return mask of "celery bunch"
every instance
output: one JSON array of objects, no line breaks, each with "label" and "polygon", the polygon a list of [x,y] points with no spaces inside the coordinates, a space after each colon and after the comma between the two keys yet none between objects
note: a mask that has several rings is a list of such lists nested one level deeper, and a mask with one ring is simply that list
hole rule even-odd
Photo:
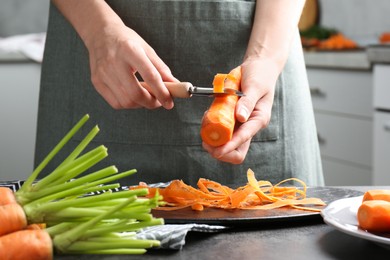
[{"label": "celery bunch", "polygon": [[[111,183],[122,178],[136,173],[135,169],[119,173],[115,166],[110,166],[80,177],[81,174],[108,156],[107,148],[102,145],[82,154],[83,152],[100,130],[96,125],[60,165],[46,177],[38,180],[38,176],[45,167],[60,150],[89,119],[89,115],[85,115],[63,138],[38,166],[15,194],[18,201],[23,207],[29,223],[45,223],[47,232],[51,235],[54,247],[58,252],[72,254],[140,254],[145,253],[147,248],[159,246],[161,242],[154,240],[140,240],[135,237],[137,231],[145,227],[164,224],[163,219],[154,218],[151,213],[151,209],[158,206],[162,199],[158,194],[153,198],[144,198],[148,193],[147,189],[126,190],[115,192],[110,190],[121,187],[119,183]],[[90,195],[101,190],[106,191],[98,195]]]}]

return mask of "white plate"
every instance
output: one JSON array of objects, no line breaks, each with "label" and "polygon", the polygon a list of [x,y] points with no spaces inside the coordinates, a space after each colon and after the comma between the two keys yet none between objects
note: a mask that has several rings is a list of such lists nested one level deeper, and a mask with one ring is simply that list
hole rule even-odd
[{"label": "white plate", "polygon": [[321,215],[323,218],[325,223],[335,228],[340,231],[353,236],[361,238],[378,243],[390,249],[390,234],[379,235],[368,232],[359,228],[357,218],[357,211],[362,202],[363,196],[348,198],[337,200],[329,204],[325,209],[321,211]]}]

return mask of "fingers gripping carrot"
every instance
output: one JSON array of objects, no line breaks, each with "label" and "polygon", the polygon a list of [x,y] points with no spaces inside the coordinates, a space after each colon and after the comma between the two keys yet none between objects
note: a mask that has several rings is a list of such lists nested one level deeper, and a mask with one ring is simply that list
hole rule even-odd
[{"label": "fingers gripping carrot", "polygon": [[21,230],[0,237],[0,259],[5,260],[23,259],[36,260],[46,260],[53,259],[52,244],[51,238],[47,232],[43,230]]},{"label": "fingers gripping carrot", "polygon": [[0,187],[0,206],[3,205],[11,204],[16,203],[16,199],[14,193],[10,188],[6,187]]},{"label": "fingers gripping carrot", "polygon": [[[236,120],[235,119],[235,109],[238,99],[238,97],[234,95],[228,95],[226,96],[221,96],[215,97],[213,102],[210,107],[205,113],[203,117],[202,122],[200,134],[202,139],[205,143],[215,147],[220,146],[228,142],[232,137]],[[232,70],[226,77],[224,84],[224,88],[228,88],[238,90],[240,90],[241,78],[241,67],[239,66]],[[216,87],[220,89],[220,86]]]},{"label": "fingers gripping carrot", "polygon": [[0,236],[3,235],[16,231],[21,230],[27,227],[27,219],[25,213],[23,209],[19,204],[15,203],[13,204],[12,204],[0,206]]}]

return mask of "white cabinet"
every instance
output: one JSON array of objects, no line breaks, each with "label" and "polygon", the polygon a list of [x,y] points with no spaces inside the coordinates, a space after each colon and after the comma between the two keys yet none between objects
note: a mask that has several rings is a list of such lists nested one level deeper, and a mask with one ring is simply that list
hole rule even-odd
[{"label": "white cabinet", "polygon": [[18,62],[0,62],[0,167],[0,180],[23,180],[32,173],[33,165],[37,119],[40,74],[41,64],[26,61],[26,62],[16,61]]},{"label": "white cabinet", "polygon": [[311,88],[312,98],[323,165],[326,185],[367,185],[371,184],[372,172],[372,117],[373,112],[372,99],[372,74],[370,70],[348,70],[338,69],[308,68],[309,83]]},{"label": "white cabinet", "polygon": [[390,82],[390,64],[382,65],[378,64],[374,66],[374,105],[375,109],[374,118],[374,128],[373,161],[373,185],[386,185],[390,184]]}]

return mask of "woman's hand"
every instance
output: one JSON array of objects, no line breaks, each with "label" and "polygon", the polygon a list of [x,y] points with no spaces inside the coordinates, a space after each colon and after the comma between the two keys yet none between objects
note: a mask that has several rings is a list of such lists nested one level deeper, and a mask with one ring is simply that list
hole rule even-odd
[{"label": "woman's hand", "polygon": [[[151,109],[163,106],[165,109],[170,109],[174,106],[172,97],[162,81],[177,81],[171,73],[167,65],[161,60],[153,49],[134,31],[126,26],[119,17],[104,0],[69,0],[65,1],[61,0],[52,0],[55,5],[74,27],[80,36],[88,50],[90,63],[92,82],[95,88],[100,94],[113,108],[117,109],[146,108]],[[136,76],[137,73],[149,87],[146,89],[141,86]]]},{"label": "woman's hand", "polygon": [[218,160],[234,164],[239,164],[243,162],[246,156],[252,139],[254,135],[269,124],[271,116],[271,112],[274,98],[275,86],[279,71],[278,67],[270,61],[265,60],[259,57],[252,57],[246,59],[242,65],[242,73],[241,90],[246,94],[238,100],[236,108],[236,114],[237,124],[231,140],[223,146],[217,147],[213,147],[203,143],[203,148],[210,153],[210,155]]},{"label": "woman's hand", "polygon": [[222,161],[238,164],[243,162],[247,154],[252,137],[259,131],[267,126],[270,120],[276,82],[279,75],[282,70],[290,52],[290,46],[295,33],[298,29],[297,26],[301,15],[305,0],[293,0],[289,1],[279,0],[273,0],[271,1],[257,1],[252,31],[249,41],[244,61],[242,65],[242,74],[241,89],[247,95],[239,99],[236,108],[236,118],[239,123],[234,133],[231,141],[220,147],[214,148],[204,144],[203,147],[214,157]]},{"label": "woman's hand", "polygon": [[[89,52],[92,82],[95,88],[100,94],[113,108],[118,109],[144,108],[153,109],[162,106],[168,109],[173,108],[173,101],[168,90],[163,83],[163,81],[176,81],[167,65],[160,59],[156,53],[136,32],[122,24],[110,24],[108,27],[103,29],[87,46]],[[137,72],[147,84],[152,87],[147,90],[141,86],[136,76]]]}]

